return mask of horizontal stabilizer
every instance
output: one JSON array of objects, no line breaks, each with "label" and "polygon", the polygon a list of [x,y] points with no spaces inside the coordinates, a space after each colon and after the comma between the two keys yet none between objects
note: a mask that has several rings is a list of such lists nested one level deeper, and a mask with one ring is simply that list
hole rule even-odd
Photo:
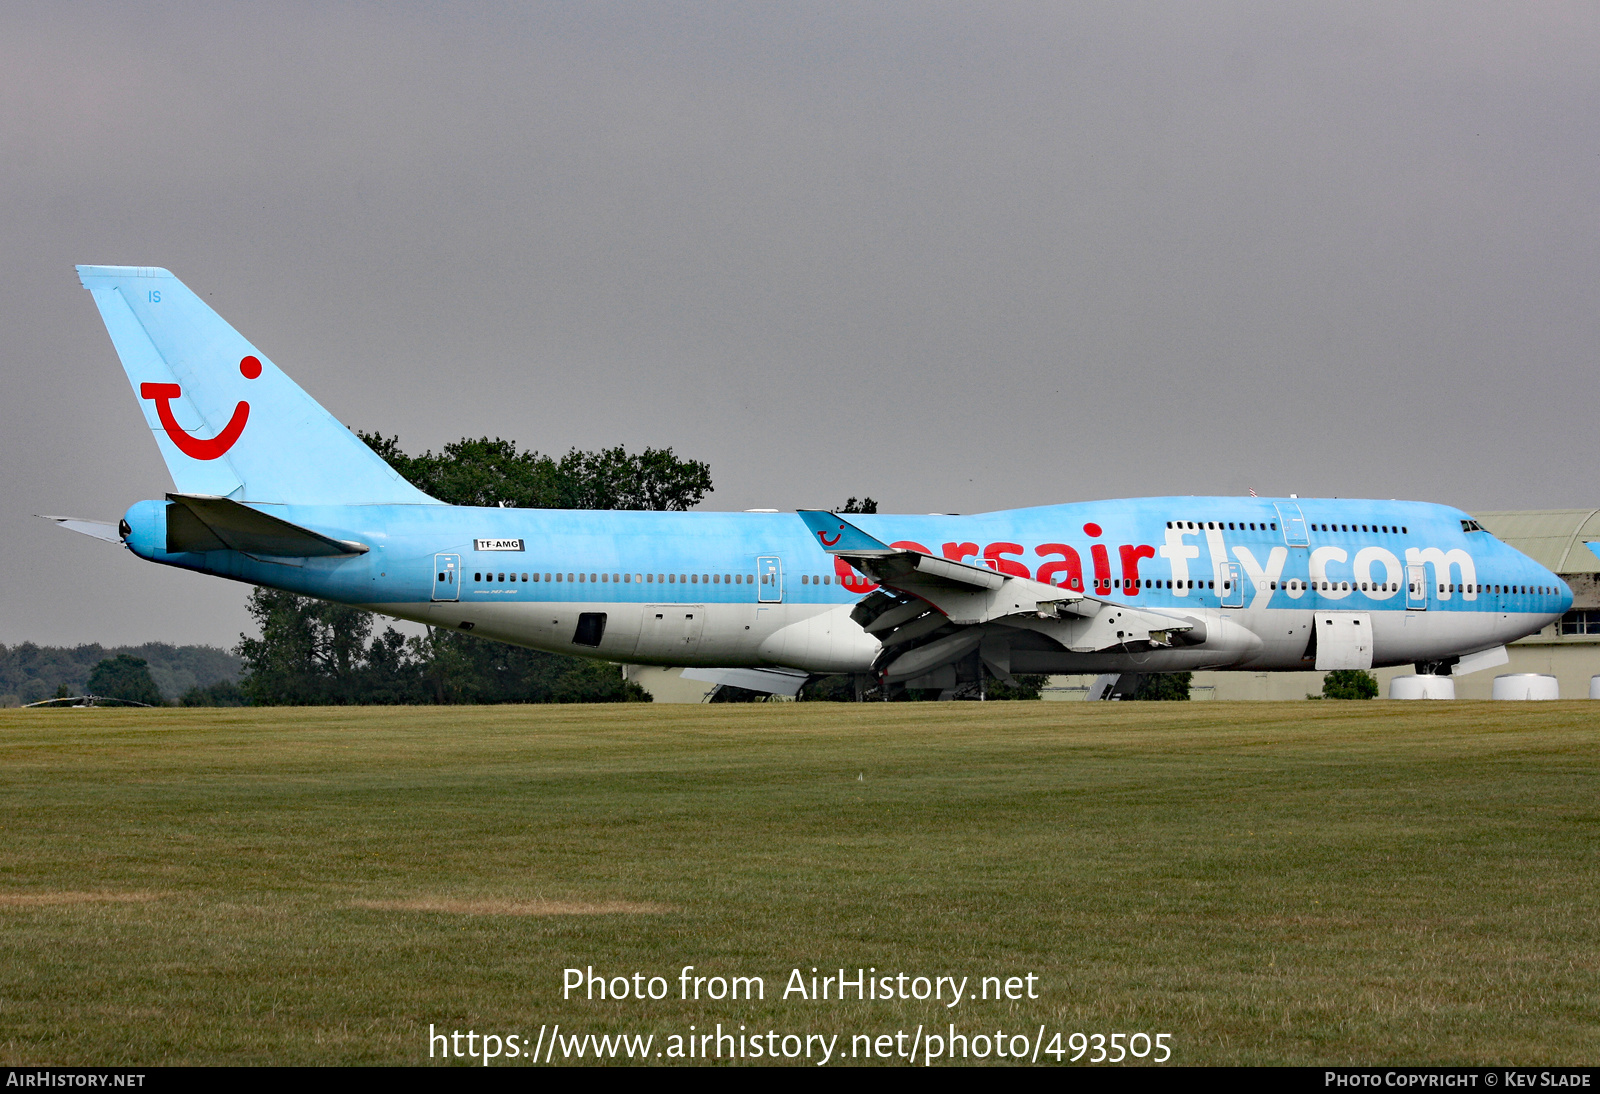
[{"label": "horizontal stabilizer", "polygon": [[43,519],[57,523],[61,527],[112,543],[123,543],[117,525],[113,523],[80,519],[61,516],[41,515]]},{"label": "horizontal stabilizer", "polygon": [[796,695],[809,677],[809,673],[772,669],[739,668],[725,669],[697,669],[691,668],[681,671],[682,678],[726,686],[734,686],[748,690],[791,697]]},{"label": "horizontal stabilizer", "polygon": [[269,515],[251,507],[225,498],[200,495],[168,494],[166,550],[170,553],[234,550],[253,555],[295,558],[360,555],[370,549],[359,542],[338,539]]}]

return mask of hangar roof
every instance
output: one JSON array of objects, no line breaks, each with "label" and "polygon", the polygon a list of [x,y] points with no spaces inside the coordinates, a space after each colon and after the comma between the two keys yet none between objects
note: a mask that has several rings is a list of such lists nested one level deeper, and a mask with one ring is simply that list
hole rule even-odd
[{"label": "hangar roof", "polygon": [[1522,552],[1555,573],[1600,573],[1600,559],[1586,546],[1589,541],[1600,542],[1600,509],[1476,512],[1472,514],[1492,535]]}]

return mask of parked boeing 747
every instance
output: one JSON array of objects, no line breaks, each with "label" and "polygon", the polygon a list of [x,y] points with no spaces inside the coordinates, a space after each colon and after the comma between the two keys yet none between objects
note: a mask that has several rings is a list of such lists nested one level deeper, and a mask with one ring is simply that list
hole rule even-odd
[{"label": "parked boeing 747", "polygon": [[1419,672],[1469,671],[1505,661],[1504,644],[1543,628],[1571,606],[1571,592],[1557,576],[1495,538],[1462,510],[1421,502],[1294,498],[1166,497],[1063,504],[966,516],[568,511],[447,506],[417,490],[164,268],[80,266],[175,485],[163,499],[136,502],[116,526],[60,517],[64,526],[122,544],[145,560],[340,603],[537,649],[622,662],[690,667],[699,678],[792,695],[809,674],[854,673],[884,690],[898,686],[956,691],[989,675],[1358,668],[1415,663]]}]

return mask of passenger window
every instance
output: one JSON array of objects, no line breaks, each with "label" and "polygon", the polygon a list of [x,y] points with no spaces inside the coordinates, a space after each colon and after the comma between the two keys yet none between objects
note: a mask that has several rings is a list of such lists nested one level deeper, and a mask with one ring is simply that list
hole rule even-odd
[{"label": "passenger window", "polygon": [[808,575],[801,575],[801,584],[805,585],[809,583],[809,579]]},{"label": "passenger window", "polygon": [[672,575],[667,575],[668,583],[676,583],[676,575]]},{"label": "passenger window", "polygon": [[475,572],[474,577],[474,581],[477,582],[481,581],[481,572]]}]

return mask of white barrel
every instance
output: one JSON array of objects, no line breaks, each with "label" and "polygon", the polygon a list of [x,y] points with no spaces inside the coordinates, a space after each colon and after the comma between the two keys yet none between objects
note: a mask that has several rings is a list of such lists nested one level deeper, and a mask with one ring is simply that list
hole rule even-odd
[{"label": "white barrel", "polygon": [[1591,677],[1589,689],[1589,699],[1600,699],[1600,675],[1596,675]]},{"label": "white barrel", "polygon": [[1493,680],[1492,699],[1497,700],[1554,700],[1559,698],[1559,686],[1557,678],[1553,675],[1528,673],[1498,675]]},{"label": "white barrel", "polygon": [[1449,700],[1455,698],[1454,680],[1450,677],[1419,675],[1396,676],[1391,680],[1389,694],[1390,700],[1411,699],[1442,699]]}]

